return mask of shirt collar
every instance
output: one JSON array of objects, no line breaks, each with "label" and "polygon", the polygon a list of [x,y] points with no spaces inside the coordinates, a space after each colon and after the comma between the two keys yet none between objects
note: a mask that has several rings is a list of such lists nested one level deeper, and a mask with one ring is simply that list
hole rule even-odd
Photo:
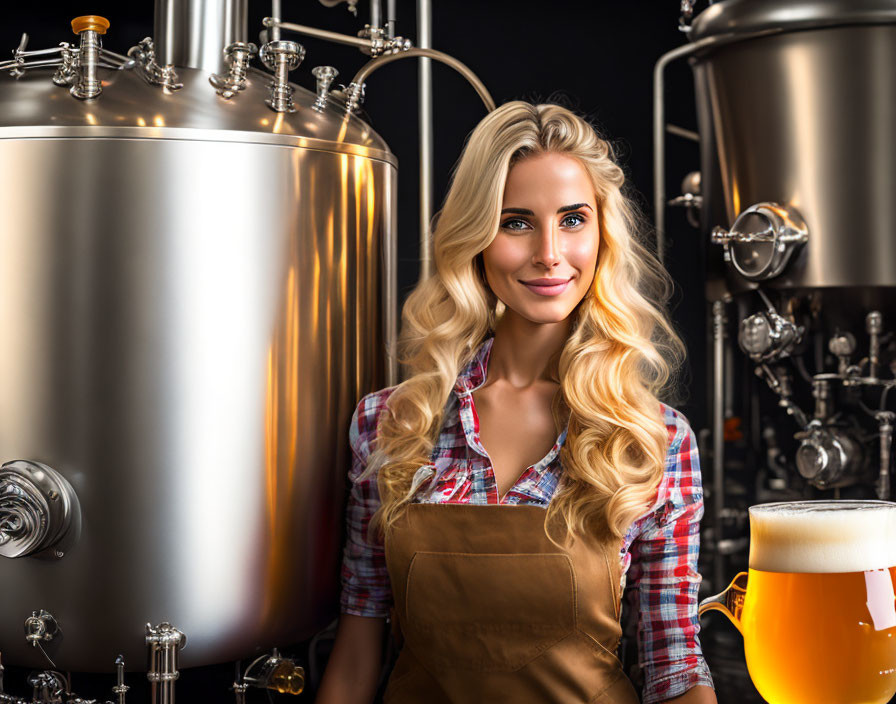
[{"label": "shirt collar", "polygon": [[485,382],[489,355],[494,339],[494,334],[486,338],[483,342],[473,358],[461,372],[456,381],[454,388],[455,392],[459,395],[472,392],[479,387]]}]

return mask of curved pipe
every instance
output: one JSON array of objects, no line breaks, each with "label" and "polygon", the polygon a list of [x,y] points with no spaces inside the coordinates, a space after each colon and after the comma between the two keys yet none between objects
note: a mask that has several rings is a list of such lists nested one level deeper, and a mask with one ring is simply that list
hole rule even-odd
[{"label": "curved pipe", "polygon": [[412,57],[422,57],[434,59],[454,69],[464,77],[474,88],[489,112],[495,109],[495,103],[489,92],[473,71],[460,61],[440,51],[426,48],[412,48],[399,53],[380,56],[370,61],[362,67],[352,79],[349,92],[347,107],[351,111],[356,105],[356,97],[360,90],[360,87],[372,72],[384,65],[403,58]]}]

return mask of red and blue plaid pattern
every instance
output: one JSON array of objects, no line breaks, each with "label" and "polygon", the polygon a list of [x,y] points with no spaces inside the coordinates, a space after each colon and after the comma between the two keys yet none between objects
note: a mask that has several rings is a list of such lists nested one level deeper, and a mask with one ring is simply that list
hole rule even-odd
[{"label": "red and blue plaid pattern", "polygon": [[[700,520],[703,514],[703,496],[696,438],[685,417],[670,406],[661,404],[670,440],[664,476],[651,509],[633,523],[623,539],[619,555],[622,567],[622,585],[632,618],[637,618],[639,663],[645,678],[643,704],[650,704],[678,696],[698,684],[714,686],[698,638],[697,594],[701,577],[697,570]],[[445,413],[442,431],[433,450],[430,463],[420,468],[414,477],[416,502],[498,504],[496,481],[479,434],[479,424],[471,393],[484,383],[493,337],[488,337],[458,378]],[[352,485],[346,516],[347,539],[343,556],[341,610],[345,613],[371,617],[388,617],[392,597],[382,544],[368,541],[369,520],[380,503],[375,477],[358,481],[376,438],[377,421],[394,386],[362,397],[354,413],[348,434],[354,458],[349,475]],[[559,453],[568,432],[564,428],[546,457],[526,469],[500,503],[548,506],[562,474]]]}]

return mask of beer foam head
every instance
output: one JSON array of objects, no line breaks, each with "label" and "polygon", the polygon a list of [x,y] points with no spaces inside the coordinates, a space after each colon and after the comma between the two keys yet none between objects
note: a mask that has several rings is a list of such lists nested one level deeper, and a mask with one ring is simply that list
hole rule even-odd
[{"label": "beer foam head", "polygon": [[844,573],[886,568],[896,565],[896,503],[877,501],[807,501],[758,505],[750,508],[751,537],[749,563],[751,569],[774,572],[819,573]]}]

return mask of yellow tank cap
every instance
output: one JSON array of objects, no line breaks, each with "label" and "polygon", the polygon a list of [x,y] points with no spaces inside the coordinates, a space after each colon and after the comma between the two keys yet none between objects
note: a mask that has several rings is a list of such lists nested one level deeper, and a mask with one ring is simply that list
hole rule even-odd
[{"label": "yellow tank cap", "polygon": [[77,17],[70,22],[74,33],[79,34],[84,31],[94,31],[100,34],[105,34],[111,23],[104,17],[93,15],[82,16]]}]

